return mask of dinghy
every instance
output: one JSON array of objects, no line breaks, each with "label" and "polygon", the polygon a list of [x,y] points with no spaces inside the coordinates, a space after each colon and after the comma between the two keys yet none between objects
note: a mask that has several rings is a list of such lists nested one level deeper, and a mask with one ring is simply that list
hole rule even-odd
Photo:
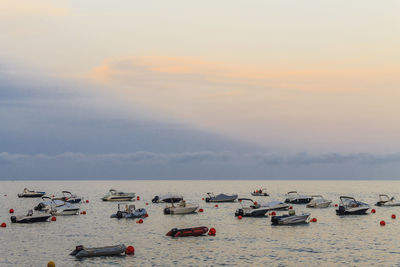
[{"label": "dinghy", "polygon": [[177,237],[197,236],[200,236],[205,234],[208,232],[208,228],[203,226],[199,227],[197,227],[181,229],[175,228],[171,229],[166,235],[166,236]]},{"label": "dinghy", "polygon": [[260,189],[256,190],[251,193],[252,196],[269,196],[269,194],[265,191],[268,191],[264,188],[265,189]]},{"label": "dinghy", "polygon": [[145,217],[147,213],[146,209],[142,208],[137,209],[136,210],[135,205],[125,205],[125,209],[123,210],[122,211],[121,206],[124,204],[118,204],[118,210],[116,214],[112,214],[111,217],[112,218],[119,218],[117,219],[125,218],[129,219],[130,218],[143,218]]},{"label": "dinghy", "polygon": [[92,248],[87,248],[81,245],[77,246],[74,251],[73,251],[69,254],[78,258],[86,257],[90,257],[111,256],[119,256],[126,251],[126,246],[122,244],[118,245]]}]

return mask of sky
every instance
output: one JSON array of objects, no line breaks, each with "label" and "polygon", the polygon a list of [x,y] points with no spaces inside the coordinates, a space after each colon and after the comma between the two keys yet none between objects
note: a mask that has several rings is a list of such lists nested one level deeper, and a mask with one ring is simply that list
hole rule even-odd
[{"label": "sky", "polygon": [[400,104],[400,16],[400,2],[390,0],[382,2],[365,0],[345,1],[288,0],[272,1],[128,1],[24,0],[18,1],[0,0],[0,126],[0,179],[268,179],[400,179]]}]

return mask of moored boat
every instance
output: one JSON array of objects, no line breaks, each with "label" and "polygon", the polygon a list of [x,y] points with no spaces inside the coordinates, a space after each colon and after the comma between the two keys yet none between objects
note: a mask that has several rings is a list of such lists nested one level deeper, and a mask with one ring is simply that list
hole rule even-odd
[{"label": "moored boat", "polygon": [[117,219],[126,218],[142,218],[146,216],[147,212],[145,208],[140,208],[136,209],[135,206],[136,205],[125,205],[125,209],[123,209],[121,208],[122,204],[118,204],[118,210],[116,214],[112,214],[111,217],[112,218],[119,218]]},{"label": "moored boat", "polygon": [[269,196],[269,194],[268,194],[266,189],[264,187],[263,189],[259,189],[252,192],[251,195],[254,196]]},{"label": "moored boat", "polygon": [[181,215],[186,214],[195,213],[196,211],[199,207],[198,205],[188,204],[187,205],[186,201],[182,200],[178,205],[174,205],[174,203],[171,203],[171,206],[166,206],[164,209],[164,214],[177,215]]},{"label": "moored boat", "polygon": [[48,220],[51,216],[51,214],[45,213],[41,213],[35,214],[34,215],[33,210],[29,210],[27,214],[28,215],[16,216],[11,216],[11,218],[10,218],[12,223],[27,223],[44,222]]},{"label": "moored boat", "polygon": [[278,210],[285,210],[289,209],[289,204],[279,201],[272,201],[265,204],[259,204],[263,207],[267,208],[269,210],[267,211]]},{"label": "moored boat", "polygon": [[386,207],[393,206],[400,206],[400,202],[397,201],[396,202],[394,197],[389,198],[389,196],[385,194],[380,194],[379,196],[379,200],[376,204],[376,206],[382,206]]},{"label": "moored boat", "polygon": [[119,245],[111,246],[88,248],[81,245],[77,246],[74,251],[73,251],[69,254],[78,258],[86,257],[90,257],[111,256],[118,256],[125,252],[126,250],[126,246],[122,244]]},{"label": "moored boat", "polygon": [[207,202],[233,202],[237,199],[238,195],[234,194],[235,195],[227,195],[222,193],[215,196],[213,193],[209,192],[206,194],[210,197],[206,197],[205,200]]},{"label": "moored boat", "polygon": [[21,198],[36,198],[41,197],[45,195],[45,192],[35,191],[31,191],[26,188],[25,187],[23,193],[18,194],[18,197]]},{"label": "moored boat", "polygon": [[[239,198],[239,200],[241,207],[235,211],[235,216],[252,217],[263,217],[268,212],[268,208],[264,207],[262,207],[251,199],[245,198]],[[250,203],[250,205],[244,205],[244,203]]]},{"label": "moored boat", "polygon": [[310,213],[304,213],[297,215],[296,214],[294,210],[290,210],[288,214],[277,216],[272,216],[271,219],[272,225],[284,225],[303,224],[308,223],[308,220],[310,216]]},{"label": "moored boat", "polygon": [[314,195],[313,194],[312,199],[306,206],[308,208],[325,208],[329,207],[332,202],[331,200],[328,200],[322,197],[322,195]]},{"label": "moored boat", "polygon": [[336,212],[337,215],[365,215],[369,208],[369,205],[365,203],[358,201],[355,200],[355,198],[346,196],[341,196],[340,199],[341,202]]},{"label": "moored boat", "polygon": [[110,189],[108,194],[101,199],[104,201],[129,201],[134,200],[135,197],[135,193],[126,193],[118,191],[114,189]]},{"label": "moored boat", "polygon": [[298,194],[297,191],[291,191],[287,193],[287,198],[285,199],[285,203],[298,204],[305,204],[309,203],[312,199],[312,197],[311,196],[303,195]]},{"label": "moored boat", "polygon": [[200,226],[202,227],[196,227],[180,229],[176,228],[171,229],[166,235],[166,236],[177,237],[197,236],[200,236],[205,234],[208,232],[208,228],[204,226]]},{"label": "moored boat", "polygon": [[183,200],[183,196],[182,195],[172,194],[166,194],[168,195],[160,196],[155,196],[152,200],[153,203],[175,203],[179,202]]}]

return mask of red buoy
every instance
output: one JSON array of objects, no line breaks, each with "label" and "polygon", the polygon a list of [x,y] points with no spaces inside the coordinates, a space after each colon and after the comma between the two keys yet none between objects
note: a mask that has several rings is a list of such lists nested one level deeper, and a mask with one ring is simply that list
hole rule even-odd
[{"label": "red buoy", "polygon": [[377,210],[373,209],[372,208],[371,213],[376,213],[376,211]]},{"label": "red buoy", "polygon": [[140,200],[140,196],[137,196],[137,200],[139,201]]},{"label": "red buoy", "polygon": [[208,231],[208,235],[215,236],[216,234],[216,229],[214,228],[210,228],[209,233]]},{"label": "red buoy", "polygon": [[391,217],[392,219],[396,219],[396,215],[394,214],[392,214]]},{"label": "red buoy", "polygon": [[256,202],[254,202],[255,207],[257,205],[259,204]]},{"label": "red buoy", "polygon": [[54,215],[52,218],[51,216],[51,221],[54,221],[52,222],[56,221],[56,217]]},{"label": "red buoy", "polygon": [[338,204],[333,205],[336,207],[338,207]]},{"label": "red buoy", "polygon": [[9,212],[10,214],[14,213],[14,209],[10,209]]},{"label": "red buoy", "polygon": [[201,208],[197,211],[201,212],[204,212],[203,208]]},{"label": "red buoy", "polygon": [[203,197],[202,200],[205,200]]},{"label": "red buoy", "polygon": [[148,214],[147,212],[144,216],[145,216],[146,218],[150,216]]},{"label": "red buoy", "polygon": [[145,205],[149,205],[150,204],[146,202]]},{"label": "red buoy", "polygon": [[4,221],[1,225],[2,228],[5,228],[7,226],[5,222]]},{"label": "red buoy", "polygon": [[312,218],[311,221],[312,222],[317,222],[317,219],[316,218]]},{"label": "red buoy", "polygon": [[86,203],[89,203],[89,200],[86,200]]},{"label": "red buoy", "polygon": [[238,218],[240,221],[242,218],[242,216],[239,215]]},{"label": "red buoy", "polygon": [[272,216],[276,216],[276,212],[274,211],[272,212],[271,213]]},{"label": "red buoy", "polygon": [[293,209],[293,206],[290,206],[289,209]]},{"label": "red buoy", "polygon": [[86,211],[82,211],[81,213],[82,215],[86,215]]},{"label": "red buoy", "polygon": [[242,202],[242,199],[239,199],[239,202]]},{"label": "red buoy", "polygon": [[135,250],[133,246],[128,246],[126,249],[125,254],[129,255],[133,255],[135,251]]},{"label": "red buoy", "polygon": [[143,219],[139,219],[139,220],[135,222],[141,224],[143,223]]},{"label": "red buoy", "polygon": [[215,206],[215,208],[218,208],[219,207],[217,203]]},{"label": "red buoy", "polygon": [[380,223],[381,226],[385,226],[386,224],[384,220],[381,220]]}]

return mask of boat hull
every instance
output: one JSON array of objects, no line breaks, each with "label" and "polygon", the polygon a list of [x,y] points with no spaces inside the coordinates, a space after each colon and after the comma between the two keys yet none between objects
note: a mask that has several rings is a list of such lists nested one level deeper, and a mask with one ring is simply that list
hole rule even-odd
[{"label": "boat hull", "polygon": [[273,225],[286,225],[303,224],[308,223],[308,219],[310,215],[311,214],[303,214],[299,215],[289,215],[275,216],[271,217],[272,226]]},{"label": "boat hull", "polygon": [[89,257],[113,256],[118,256],[125,252],[127,246],[123,245],[117,245],[115,246],[102,247],[94,248],[86,248],[82,246],[77,246],[77,247],[70,255],[74,256],[78,258]]},{"label": "boat hull", "polygon": [[285,203],[296,204],[307,204],[313,199],[311,198],[301,198],[289,199],[289,198],[285,200]]},{"label": "boat hull", "polygon": [[326,208],[330,206],[332,202],[333,201],[324,201],[326,202],[313,203],[311,202],[305,206],[308,208]]},{"label": "boat hull", "polygon": [[206,234],[208,231],[208,229],[209,228],[201,226],[203,227],[195,227],[191,228],[181,229],[174,228],[169,231],[166,235],[166,236],[177,237],[199,236]]},{"label": "boat hull", "polygon": [[253,210],[247,209],[240,209],[236,210],[235,214],[236,218],[237,216],[248,217],[265,217],[265,215],[268,211],[268,209],[266,208],[260,208],[258,209],[251,209]]},{"label": "boat hull", "polygon": [[362,207],[362,208],[344,209],[337,209],[336,212],[337,215],[366,215],[369,208],[370,207]]},{"label": "boat hull", "polygon": [[116,202],[119,201],[131,201],[135,198],[133,197],[128,197],[116,196],[112,196],[110,197],[105,197],[101,199],[104,201]]},{"label": "boat hull", "polygon": [[18,197],[21,198],[37,198],[41,197],[45,195],[45,192],[38,192],[34,193],[29,193],[23,194],[25,193],[21,194],[18,194]]},{"label": "boat hull", "polygon": [[189,207],[166,207],[164,210],[164,214],[176,215],[180,215],[187,214],[195,213],[198,207],[199,206],[193,206]]},{"label": "boat hull", "polygon": [[11,216],[11,222],[14,223],[29,223],[44,222],[48,220],[51,216],[52,215],[37,215],[35,216]]}]

